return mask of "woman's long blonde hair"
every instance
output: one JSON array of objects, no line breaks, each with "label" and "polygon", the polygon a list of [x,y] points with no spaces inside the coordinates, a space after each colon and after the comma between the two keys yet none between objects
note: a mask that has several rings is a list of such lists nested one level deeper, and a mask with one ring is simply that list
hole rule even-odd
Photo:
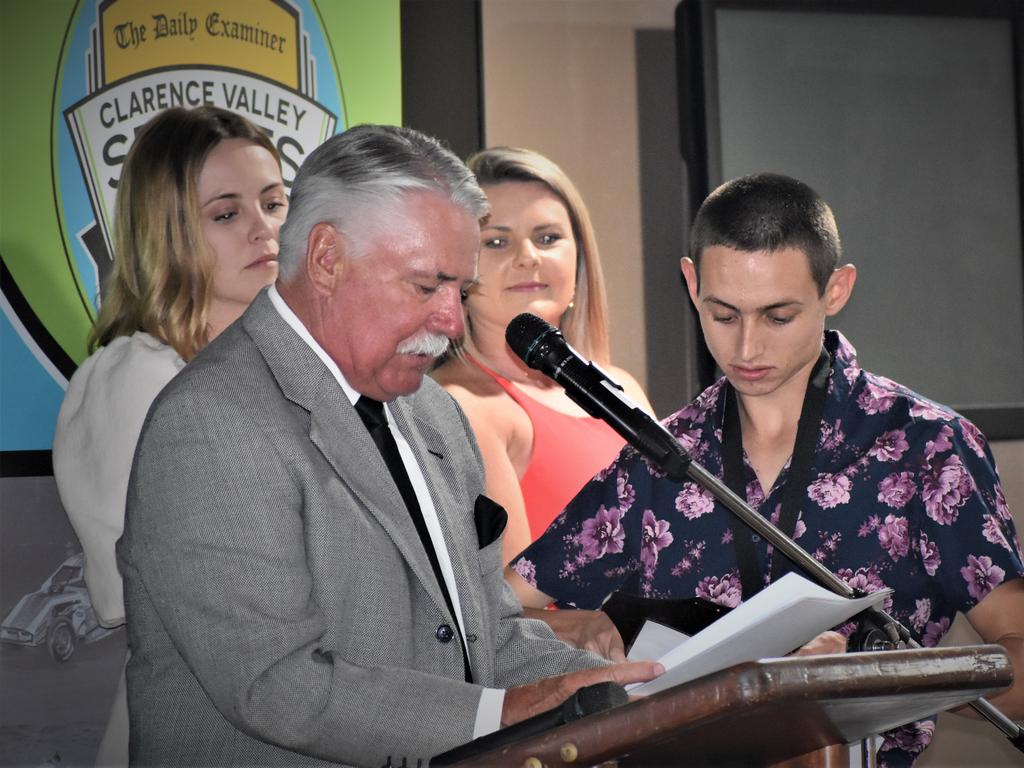
[{"label": "woman's long blonde hair", "polygon": [[561,318],[560,329],[568,342],[585,356],[601,364],[608,364],[610,355],[607,322],[607,302],[595,233],[585,204],[577,188],[560,167],[543,155],[532,150],[509,147],[494,147],[472,155],[467,162],[482,187],[508,182],[542,182],[564,203],[568,213],[577,247],[576,283],[574,300]]},{"label": "woman's long blonde hair", "polygon": [[88,338],[90,352],[120,336],[144,331],[174,348],[183,359],[190,360],[208,341],[208,310],[213,264],[200,229],[200,205],[197,193],[198,178],[209,153],[222,139],[243,138],[269,151],[280,165],[279,155],[267,135],[243,117],[217,107],[203,106],[192,109],[170,108],[145,124],[127,155],[118,186],[115,211],[113,268],[102,289],[100,311]]}]

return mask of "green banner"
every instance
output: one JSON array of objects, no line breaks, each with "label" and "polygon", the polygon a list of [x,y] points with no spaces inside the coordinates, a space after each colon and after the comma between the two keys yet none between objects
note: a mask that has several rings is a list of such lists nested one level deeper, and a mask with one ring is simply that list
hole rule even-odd
[{"label": "green banner", "polygon": [[85,339],[101,298],[100,286],[111,265],[111,214],[121,164],[137,129],[163,108],[212,104],[242,113],[270,133],[282,157],[285,181],[289,184],[304,156],[327,137],[360,122],[401,123],[399,0],[6,0],[0,4],[0,241],[0,305],[0,451],[49,450],[55,421],[68,377],[87,355]]}]

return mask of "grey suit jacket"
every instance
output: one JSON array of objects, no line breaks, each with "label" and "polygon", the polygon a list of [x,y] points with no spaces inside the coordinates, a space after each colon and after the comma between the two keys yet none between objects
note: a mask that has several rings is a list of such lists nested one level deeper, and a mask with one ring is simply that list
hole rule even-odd
[{"label": "grey suit jacket", "polygon": [[125,532],[117,547],[124,579],[131,655],[128,671],[132,763],[217,766],[349,764],[373,767],[422,760],[470,739],[482,686],[502,688],[601,663],[595,656],[564,646],[541,623],[522,619],[519,605],[502,577],[500,538],[480,549],[473,520],[474,504],[484,487],[482,464],[466,420],[454,401],[428,378],[419,391],[388,406],[420,461],[439,515],[461,599],[474,684],[465,683],[459,641],[441,642],[436,631],[443,624],[455,626],[413,525],[377,449],[331,373],[277,313],[264,292],[243,317],[206,348],[163,392],[151,409],[138,446],[129,489]]}]

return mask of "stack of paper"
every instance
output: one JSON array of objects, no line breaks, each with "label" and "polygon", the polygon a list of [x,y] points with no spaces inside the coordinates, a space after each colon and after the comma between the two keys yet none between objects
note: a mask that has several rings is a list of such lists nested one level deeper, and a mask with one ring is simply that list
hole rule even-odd
[{"label": "stack of paper", "polygon": [[652,681],[627,687],[631,694],[651,694],[743,662],[786,655],[809,641],[822,632],[842,624],[861,611],[881,604],[892,590],[883,590],[854,600],[839,596],[795,573],[789,573],[692,637],[658,625],[645,625],[630,651],[629,660],[652,659],[659,661],[666,669],[665,673]]}]

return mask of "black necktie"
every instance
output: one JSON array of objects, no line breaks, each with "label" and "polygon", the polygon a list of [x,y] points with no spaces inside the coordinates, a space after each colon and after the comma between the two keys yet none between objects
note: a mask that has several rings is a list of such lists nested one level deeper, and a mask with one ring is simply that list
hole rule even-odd
[{"label": "black necktie", "polygon": [[[418,500],[385,413],[383,403],[365,396],[360,396],[355,405],[356,410],[381,454],[389,471],[393,478],[420,537],[421,542],[425,550],[449,611],[455,622],[456,627],[449,629],[449,639],[453,628],[463,653],[466,681],[472,683],[468,658],[465,647],[458,632],[458,622],[446,582],[443,576],[434,546],[419,504]],[[442,626],[438,631],[438,639],[442,638]]]}]

